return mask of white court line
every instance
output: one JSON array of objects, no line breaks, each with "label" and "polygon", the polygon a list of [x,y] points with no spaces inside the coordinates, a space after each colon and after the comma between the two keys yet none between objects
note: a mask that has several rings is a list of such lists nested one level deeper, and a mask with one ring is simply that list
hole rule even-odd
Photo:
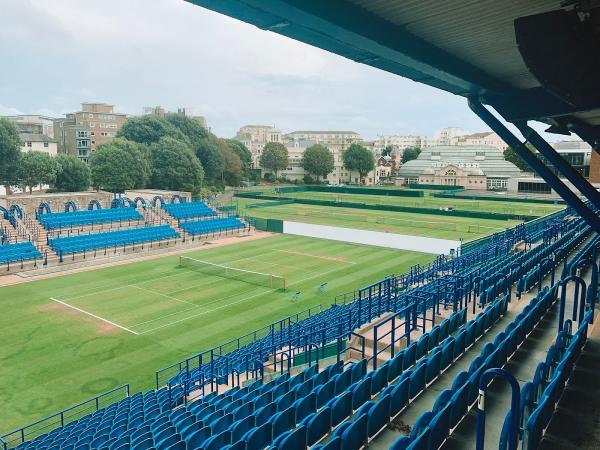
[{"label": "white court line", "polygon": [[139,335],[141,334],[130,329],[120,325],[116,323],[101,317],[79,308],[52,297],[49,299],[56,302],[90,316],[102,321],[131,333],[135,335]]},{"label": "white court line", "polygon": [[[279,289],[272,289],[272,290],[260,293],[247,297],[235,302],[229,303],[225,305],[195,314],[182,319],[147,330],[139,333],[143,335],[172,325],[186,321],[190,319],[205,315],[246,301],[250,299],[261,295],[265,295],[278,290]],[[336,268],[328,271],[323,272],[304,278],[293,283],[288,286],[291,286],[300,283],[304,281],[336,271],[343,270],[337,266]]]},{"label": "white court line", "polygon": [[175,301],[191,305],[198,306],[194,303],[193,303],[173,297],[167,294],[165,294],[138,286],[139,285],[132,285],[132,288],[133,287],[146,292],[161,296]]},{"label": "white court line", "polygon": [[280,252],[291,254],[309,257],[321,259],[329,261],[337,262],[354,265],[357,262],[347,261],[343,260],[336,257],[330,257],[310,254],[308,253],[292,251],[288,250],[272,249],[270,250]]}]

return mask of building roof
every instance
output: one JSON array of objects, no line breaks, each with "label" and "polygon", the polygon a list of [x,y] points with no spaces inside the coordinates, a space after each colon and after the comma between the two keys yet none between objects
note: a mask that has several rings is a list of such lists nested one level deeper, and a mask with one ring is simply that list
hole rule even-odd
[{"label": "building roof", "polygon": [[[507,178],[521,175],[522,173],[515,165],[505,160],[501,151],[495,147],[482,145],[464,145],[462,146],[443,146],[427,147],[422,150],[417,159],[409,161],[401,166],[397,175],[401,177],[417,177],[423,174],[431,173],[441,166],[446,165],[455,165],[464,170],[473,171],[473,174],[480,174],[479,170],[485,175],[489,177],[498,177]],[[483,157],[477,155],[483,153]]]},{"label": "building roof", "polygon": [[[600,92],[594,88],[600,63],[595,55],[597,36],[592,22],[599,11],[592,2],[553,0],[483,0],[458,2],[454,0],[340,0],[334,1],[292,0],[187,0],[194,3],[253,24],[260,28],[278,33],[377,68],[466,97],[474,97],[492,106],[509,121],[524,120],[539,120],[563,129],[568,126],[572,129],[600,126]],[[578,45],[581,41],[590,42],[589,46]]]},{"label": "building roof", "polygon": [[46,135],[40,134],[25,133],[21,133],[20,136],[22,141],[25,142],[43,142],[56,143],[57,141],[51,138]]}]

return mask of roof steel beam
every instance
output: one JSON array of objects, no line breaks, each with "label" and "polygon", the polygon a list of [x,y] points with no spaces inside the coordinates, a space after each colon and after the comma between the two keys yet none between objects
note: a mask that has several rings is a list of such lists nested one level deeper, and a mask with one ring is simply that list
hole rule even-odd
[{"label": "roof steel beam", "polygon": [[515,122],[514,124],[528,141],[545,157],[553,164],[555,168],[581,192],[596,208],[600,209],[600,193],[576,170],[546,141],[532,128],[525,122]]},{"label": "roof steel beam", "polygon": [[538,158],[527,148],[523,142],[518,138],[485,107],[483,105],[478,98],[469,97],[468,102],[470,108],[495,132],[545,180],[551,188],[555,190],[596,232],[600,234],[600,218],[574,193]]}]

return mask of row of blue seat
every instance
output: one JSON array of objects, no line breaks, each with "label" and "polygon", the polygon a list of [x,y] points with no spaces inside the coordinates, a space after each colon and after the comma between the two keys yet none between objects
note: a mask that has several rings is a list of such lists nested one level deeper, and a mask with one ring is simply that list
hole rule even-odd
[{"label": "row of blue seat", "polygon": [[9,243],[0,245],[0,263],[6,263],[20,261],[29,260],[41,257],[41,253],[37,249],[31,242],[21,242],[19,243]]},{"label": "row of blue seat", "polygon": [[468,370],[460,373],[456,376],[451,389],[442,391],[437,398],[433,409],[421,415],[412,428],[409,436],[402,436],[395,441],[391,448],[393,450],[433,450],[438,449],[467,414],[472,405],[476,402],[479,390],[479,378],[488,368],[504,366],[509,357],[513,354],[533,330],[543,316],[555,302],[557,289],[556,285],[552,288],[545,287],[503,331],[497,334],[493,341],[486,344],[482,349],[480,355],[473,359]]},{"label": "row of blue seat", "polygon": [[190,221],[182,222],[180,227],[188,233],[194,235],[201,234],[205,234],[228,230],[232,230],[246,227],[245,224],[236,217],[226,217],[208,220]]},{"label": "row of blue seat", "polygon": [[[570,327],[567,327],[557,335],[556,343],[550,348],[547,354],[546,361],[539,364],[532,381],[525,384],[521,390],[519,446],[525,450],[534,450],[538,448],[545,431],[548,426],[577,360],[587,340],[588,327],[593,319],[594,310],[589,309],[574,335],[570,336]],[[505,450],[508,446],[508,426],[511,416],[509,411],[506,417],[500,439],[499,450]]]},{"label": "row of blue seat", "polygon": [[168,204],[162,204],[162,208],[175,218],[181,220],[196,217],[214,216],[217,212],[201,201],[195,201],[193,202],[174,203]]},{"label": "row of blue seat", "polygon": [[124,245],[129,245],[144,242],[161,240],[179,237],[178,233],[168,225],[159,225],[161,226],[133,228],[123,230],[75,236],[54,238],[47,241],[54,251],[60,254],[64,253],[79,252],[109,247]]},{"label": "row of blue seat", "polygon": [[40,214],[37,216],[39,221],[43,227],[49,230],[66,227],[97,224],[101,223],[140,220],[144,218],[135,208],[129,207],[118,207],[109,209],[85,210],[78,211]]}]

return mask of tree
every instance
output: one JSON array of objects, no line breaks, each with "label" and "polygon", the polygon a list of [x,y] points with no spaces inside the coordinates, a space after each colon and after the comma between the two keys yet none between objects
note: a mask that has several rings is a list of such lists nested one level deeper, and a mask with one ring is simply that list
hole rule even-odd
[{"label": "tree", "polygon": [[320,144],[316,144],[307,148],[304,152],[301,164],[305,171],[313,175],[317,176],[317,180],[321,176],[325,177],[334,170],[334,157],[327,147]]},{"label": "tree", "polygon": [[265,169],[270,170],[274,173],[275,177],[277,176],[277,171],[287,168],[288,162],[288,153],[287,149],[283,144],[275,142],[269,142],[264,147],[259,162],[260,166]]},{"label": "tree", "polygon": [[92,182],[95,187],[115,193],[121,193],[129,189],[146,187],[150,174],[150,164],[147,147],[138,143],[121,138],[116,138],[109,142],[99,145],[92,155],[90,162],[92,177]]},{"label": "tree", "polygon": [[243,175],[243,166],[240,158],[230,147],[225,140],[219,138],[217,144],[224,158],[223,182],[227,185],[232,186],[239,186],[241,180]]},{"label": "tree", "polygon": [[357,143],[353,143],[343,152],[342,156],[344,167],[350,171],[358,171],[362,183],[363,178],[372,170],[375,168],[375,159],[372,153],[363,146]]},{"label": "tree", "polygon": [[30,194],[34,186],[45,184],[53,184],[60,167],[57,161],[47,153],[33,151],[25,153],[21,156],[17,169],[17,176],[23,186],[28,187]]},{"label": "tree", "polygon": [[183,140],[187,140],[186,136],[178,129],[165,119],[154,115],[146,115],[138,117],[131,117],[126,121],[118,132],[117,137],[121,137],[134,142],[146,144],[151,144],[159,141],[162,137],[169,136]]},{"label": "tree", "polygon": [[241,161],[244,174],[248,178],[249,174],[252,162],[252,154],[245,145],[241,142],[237,140],[233,139],[226,139],[225,141],[231,150],[239,157]]},{"label": "tree", "polygon": [[392,150],[393,152],[393,147],[388,145],[389,146],[386,146],[382,152],[382,156],[391,156]]},{"label": "tree", "polygon": [[508,147],[503,153],[505,160],[512,163],[516,166],[522,171],[527,172],[534,172],[533,170],[525,160],[512,149],[513,148]]},{"label": "tree", "polygon": [[[201,141],[209,137],[209,131],[203,126],[197,120],[180,113],[170,113],[165,116],[165,120],[175,129],[188,139],[189,143],[191,147],[193,151]],[[177,137],[176,135],[172,137]]]},{"label": "tree", "polygon": [[404,149],[401,159],[402,164],[403,164],[409,161],[417,159],[421,152],[421,149],[417,147],[411,147]]},{"label": "tree", "polygon": [[91,172],[89,166],[74,156],[68,155],[58,155],[55,159],[59,166],[59,169],[54,184],[54,188],[60,191],[67,192],[75,192],[87,190],[91,184]]},{"label": "tree", "polygon": [[150,184],[152,188],[189,191],[195,194],[199,193],[203,183],[204,173],[202,166],[189,145],[179,140],[169,137],[164,137],[150,147],[150,151],[152,162],[152,176]]},{"label": "tree", "polygon": [[213,185],[222,180],[223,172],[225,168],[225,159],[218,145],[219,138],[211,134],[208,138],[199,141],[195,149],[195,153],[200,161],[204,170],[205,183]]},{"label": "tree", "polygon": [[14,123],[4,118],[0,118],[0,182],[8,183],[13,178],[10,174],[14,175],[14,171],[13,169],[19,160],[20,154],[21,141],[19,131]]}]

